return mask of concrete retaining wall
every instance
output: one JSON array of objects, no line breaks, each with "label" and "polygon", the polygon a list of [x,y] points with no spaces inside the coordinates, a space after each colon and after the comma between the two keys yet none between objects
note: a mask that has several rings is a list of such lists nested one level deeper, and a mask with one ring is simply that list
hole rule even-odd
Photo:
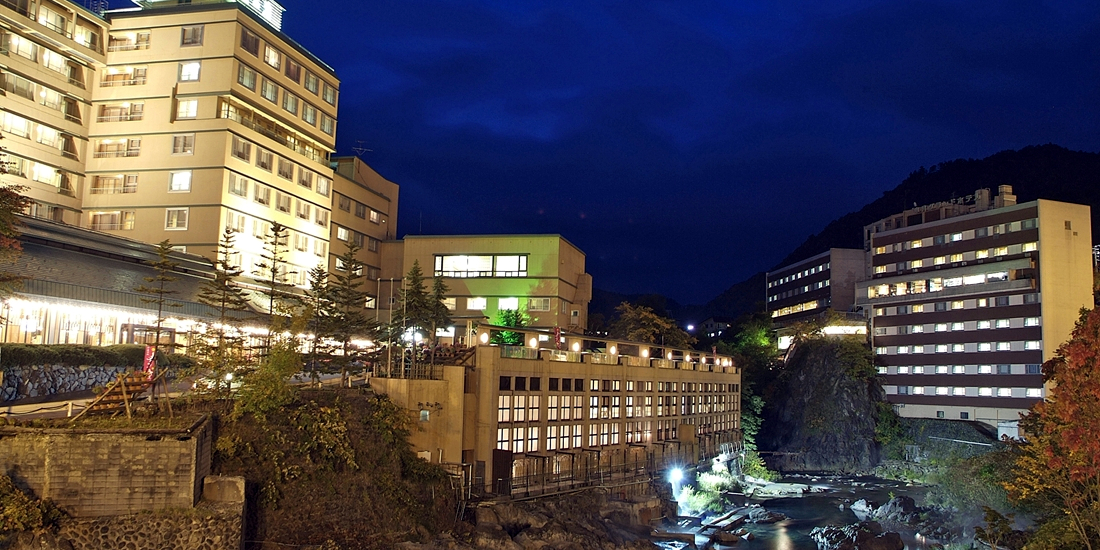
[{"label": "concrete retaining wall", "polygon": [[212,428],[204,416],[188,430],[127,430],[43,429],[15,427],[0,427],[0,470],[10,476],[16,484],[40,498],[50,498],[73,517],[111,516],[172,508],[192,508],[201,496],[203,478],[211,472]]},{"label": "concrete retaining wall", "polygon": [[30,365],[4,368],[0,376],[0,401],[5,401],[90,390],[96,387],[101,387],[116,379],[119,374],[134,370],[134,367],[88,366],[77,367],[62,365]]}]

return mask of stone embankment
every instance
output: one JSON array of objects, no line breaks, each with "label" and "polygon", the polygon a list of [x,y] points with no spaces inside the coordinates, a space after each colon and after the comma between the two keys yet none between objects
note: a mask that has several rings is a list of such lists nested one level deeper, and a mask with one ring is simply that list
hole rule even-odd
[{"label": "stone embankment", "polygon": [[123,373],[134,369],[130,367],[92,366],[77,366],[57,365],[34,365],[6,367],[0,377],[0,401],[6,401],[74,392],[86,391],[105,386]]}]

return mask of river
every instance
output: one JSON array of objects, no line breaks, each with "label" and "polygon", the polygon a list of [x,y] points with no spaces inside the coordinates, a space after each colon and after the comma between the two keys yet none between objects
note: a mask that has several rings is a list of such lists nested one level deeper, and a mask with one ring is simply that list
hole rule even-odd
[{"label": "river", "polygon": [[[848,525],[861,521],[850,509],[850,504],[860,499],[867,499],[879,505],[886,502],[893,496],[910,496],[920,505],[928,488],[905,485],[899,482],[872,478],[860,478],[810,477],[800,476],[781,480],[781,482],[807,484],[821,491],[808,493],[802,496],[752,499],[751,503],[760,504],[767,510],[783,514],[789,518],[773,524],[747,524],[743,527],[753,534],[753,540],[744,540],[735,545],[717,545],[710,548],[719,549],[762,550],[817,550],[817,545],[808,535],[815,527],[833,525]],[[898,529],[908,550],[927,550],[932,545],[918,538],[913,532]],[[668,550],[684,548],[684,544],[672,542],[662,542],[657,545]]]}]

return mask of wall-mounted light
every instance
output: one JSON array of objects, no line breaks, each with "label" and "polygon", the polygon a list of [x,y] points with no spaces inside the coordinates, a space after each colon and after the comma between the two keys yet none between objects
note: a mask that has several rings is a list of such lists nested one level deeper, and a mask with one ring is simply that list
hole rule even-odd
[{"label": "wall-mounted light", "polygon": [[649,350],[647,349],[643,349],[641,352],[642,357],[644,358],[648,358],[649,356]]},{"label": "wall-mounted light", "polygon": [[536,337],[532,337],[529,341],[529,347],[537,349],[538,347],[538,340]]},{"label": "wall-mounted light", "polygon": [[575,352],[579,352],[580,350],[580,343],[578,342],[574,342],[572,345],[572,350]]},{"label": "wall-mounted light", "polygon": [[617,354],[617,348],[615,345],[611,345],[609,348],[609,352],[612,356],[613,355]]},{"label": "wall-mounted light", "polygon": [[671,351],[667,353],[667,358],[668,360],[672,360],[673,356],[672,352]]},{"label": "wall-mounted light", "polygon": [[489,340],[489,335],[487,332],[483,332],[479,335],[479,339],[482,344],[488,344]]}]

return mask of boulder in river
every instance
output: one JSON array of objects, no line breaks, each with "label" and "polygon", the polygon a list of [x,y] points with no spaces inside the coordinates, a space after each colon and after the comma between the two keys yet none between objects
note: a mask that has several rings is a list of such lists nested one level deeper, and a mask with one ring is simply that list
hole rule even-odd
[{"label": "boulder in river", "polygon": [[747,513],[747,520],[752,523],[764,524],[774,523],[787,518],[786,516],[780,513],[769,511],[755,504],[754,506],[750,507]]},{"label": "boulder in river", "polygon": [[885,532],[877,522],[865,521],[860,523],[844,526],[836,526],[816,527],[811,531],[810,537],[817,543],[819,550],[904,550],[904,544],[899,534],[895,532]]}]

